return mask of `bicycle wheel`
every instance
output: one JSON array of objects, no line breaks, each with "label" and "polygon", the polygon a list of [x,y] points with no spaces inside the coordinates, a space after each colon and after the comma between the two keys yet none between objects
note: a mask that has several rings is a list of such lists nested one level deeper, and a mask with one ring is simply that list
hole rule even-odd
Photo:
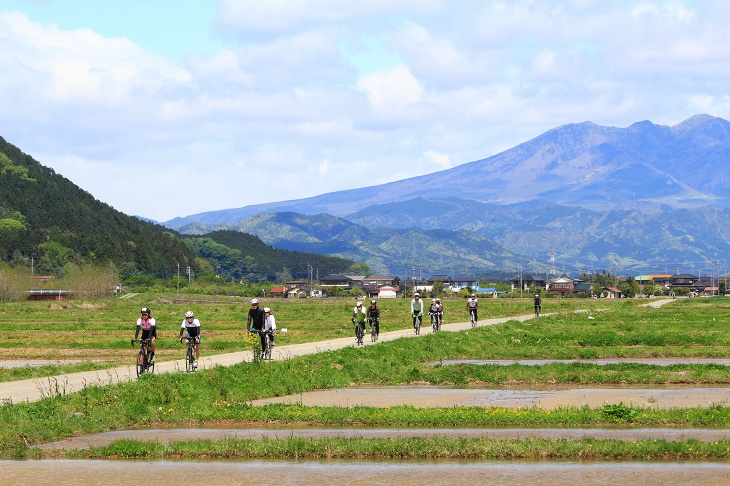
[{"label": "bicycle wheel", "polygon": [[136,365],[136,369],[137,377],[138,377],[142,374],[143,374],[146,368],[146,356],[144,352],[145,351],[140,350],[137,357]]},{"label": "bicycle wheel", "polygon": [[357,345],[363,345],[363,341],[364,331],[363,326],[358,325],[357,328]]},{"label": "bicycle wheel", "polygon": [[416,317],[416,321],[415,334],[418,335],[420,334],[421,322],[421,316]]},{"label": "bicycle wheel", "polygon": [[371,327],[371,342],[376,342],[377,340],[377,333],[375,328],[372,324]]},{"label": "bicycle wheel", "polygon": [[432,316],[432,332],[435,333],[438,331],[438,323],[437,318],[436,316]]},{"label": "bicycle wheel", "polygon": [[471,312],[471,323],[472,327],[476,327],[477,323],[476,318],[474,312]]},{"label": "bicycle wheel", "polygon": [[266,334],[265,339],[265,344],[264,359],[266,360],[270,360],[271,358],[271,336],[268,334]]},{"label": "bicycle wheel", "polygon": [[194,356],[193,347],[189,345],[187,347],[185,363],[186,368],[186,372],[190,372],[193,371]]}]

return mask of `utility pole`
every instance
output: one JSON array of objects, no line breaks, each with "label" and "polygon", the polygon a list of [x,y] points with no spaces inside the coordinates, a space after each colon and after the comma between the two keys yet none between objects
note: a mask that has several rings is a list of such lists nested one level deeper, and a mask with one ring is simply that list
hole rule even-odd
[{"label": "utility pole", "polygon": [[179,293],[180,273],[180,265],[178,261],[177,264],[177,288],[176,293]]},{"label": "utility pole", "polygon": [[215,277],[216,281],[216,295],[218,295],[218,282],[220,278],[219,272],[220,266],[220,264],[217,264],[216,267],[216,273]]},{"label": "utility pole", "polygon": [[520,296],[522,299],[523,295],[523,286],[524,288],[523,280],[522,269],[522,265],[520,262],[518,265],[518,269],[520,280]]},{"label": "utility pole", "polygon": [[307,266],[308,272],[309,285],[310,297],[314,297],[313,283],[312,279],[313,275],[313,268],[308,262]]}]

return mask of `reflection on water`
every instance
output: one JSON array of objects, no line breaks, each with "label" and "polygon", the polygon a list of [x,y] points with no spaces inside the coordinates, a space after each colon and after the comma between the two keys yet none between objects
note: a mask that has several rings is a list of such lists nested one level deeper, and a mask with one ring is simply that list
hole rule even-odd
[{"label": "reflection on water", "polygon": [[654,485],[730,485],[730,464],[724,463],[563,462],[489,461],[275,461],[192,461],[188,462],[148,461],[33,460],[27,461],[0,461],[0,485],[43,485],[72,484],[76,486],[95,485],[121,485],[147,483],[161,485],[203,482],[216,485],[240,484],[277,485],[331,484],[368,485],[424,484],[453,485],[483,484],[498,485],[538,485],[601,484],[612,485],[635,484],[639,481]]}]

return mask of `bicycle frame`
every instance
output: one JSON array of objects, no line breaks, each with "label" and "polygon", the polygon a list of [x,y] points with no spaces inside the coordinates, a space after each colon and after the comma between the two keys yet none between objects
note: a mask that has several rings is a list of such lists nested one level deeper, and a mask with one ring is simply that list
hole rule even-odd
[{"label": "bicycle frame", "polygon": [[195,350],[195,346],[199,344],[199,337],[194,338],[187,335],[183,338],[187,340],[185,361],[186,367],[186,372],[195,371],[194,363],[196,359]]},{"label": "bicycle frame", "polygon": [[136,372],[138,377],[145,372],[154,373],[155,364],[151,360],[151,339],[146,339],[136,340],[132,339],[132,345],[136,342],[140,342],[140,349],[137,355],[137,359],[135,364]]}]

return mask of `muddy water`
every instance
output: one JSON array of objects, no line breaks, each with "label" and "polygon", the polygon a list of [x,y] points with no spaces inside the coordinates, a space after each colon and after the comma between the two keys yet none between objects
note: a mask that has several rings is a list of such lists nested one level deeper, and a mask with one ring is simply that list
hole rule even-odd
[{"label": "muddy water", "polygon": [[252,484],[263,485],[309,485],[313,484],[384,485],[422,484],[437,485],[571,485],[575,484],[608,485],[625,485],[641,483],[655,485],[730,485],[730,464],[717,463],[639,462],[567,462],[477,461],[243,461],[236,462],[206,461],[173,462],[60,460],[56,461],[0,461],[0,483],[7,486],[72,484],[76,486],[97,485],[122,485],[146,483],[161,485],[195,484],[201,480],[212,485]]},{"label": "muddy water", "polygon": [[646,388],[629,387],[617,388],[526,389],[462,389],[446,387],[420,386],[403,387],[350,387],[342,389],[331,389],[257,400],[250,402],[256,406],[272,403],[300,404],[306,406],[328,406],[345,407],[364,406],[377,407],[412,406],[422,408],[459,406],[524,408],[535,407],[550,410],[566,406],[598,408],[610,403],[655,408],[673,408],[704,407],[727,404],[730,394],[727,387],[697,387],[669,386]]}]

